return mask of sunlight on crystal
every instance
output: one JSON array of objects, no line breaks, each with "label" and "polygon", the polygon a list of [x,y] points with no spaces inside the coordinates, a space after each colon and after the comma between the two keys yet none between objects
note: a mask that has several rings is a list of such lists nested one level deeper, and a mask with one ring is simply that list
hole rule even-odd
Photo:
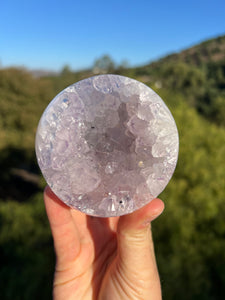
[{"label": "sunlight on crystal", "polygon": [[36,153],[39,165],[45,179],[56,195],[66,204],[87,214],[104,217],[117,216],[129,213],[143,206],[159,195],[167,185],[174,171],[177,162],[179,142],[176,124],[168,108],[159,96],[147,86],[133,79],[117,75],[99,75],[77,82],[64,90],[54,98],[44,112],[39,124],[36,136]]}]

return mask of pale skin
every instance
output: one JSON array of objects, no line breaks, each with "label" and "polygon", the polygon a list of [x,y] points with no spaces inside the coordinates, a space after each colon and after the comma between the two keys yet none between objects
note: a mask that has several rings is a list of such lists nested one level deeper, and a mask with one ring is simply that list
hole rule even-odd
[{"label": "pale skin", "polygon": [[56,254],[56,264],[54,280],[53,295],[54,300],[162,300],[160,282],[155,257],[150,223],[163,212],[164,206],[163,202],[159,199],[155,199],[142,208],[130,214],[119,217],[105,218],[92,217],[78,211],[70,208],[61,202],[48,186],[44,193],[44,197],[46,209],[54,241],[54,245]]}]

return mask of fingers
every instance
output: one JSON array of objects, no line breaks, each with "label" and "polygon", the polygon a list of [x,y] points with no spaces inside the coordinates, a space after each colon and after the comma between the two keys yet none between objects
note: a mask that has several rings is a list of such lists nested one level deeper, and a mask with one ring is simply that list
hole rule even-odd
[{"label": "fingers", "polygon": [[49,187],[46,187],[44,194],[44,199],[47,213],[52,233],[54,241],[54,245],[57,258],[57,268],[66,269],[72,261],[76,258],[80,251],[80,244],[79,235],[71,213],[71,209],[66,205],[53,193]]},{"label": "fingers", "polygon": [[150,222],[154,220],[156,218],[163,212],[164,208],[164,204],[162,200],[156,198],[156,199],[152,200],[150,203],[138,210],[130,214],[125,215],[121,217],[120,218],[119,222],[120,230],[123,231],[123,230],[131,232],[131,231],[139,229],[143,229],[150,224]]},{"label": "fingers", "polygon": [[154,199],[147,205],[131,214],[125,215],[120,218],[117,231],[119,252],[119,260],[124,270],[129,273],[136,272],[146,272],[147,276],[157,277],[158,276],[154,253],[152,238],[150,227],[150,222],[160,215],[164,208],[164,203],[159,199]]}]

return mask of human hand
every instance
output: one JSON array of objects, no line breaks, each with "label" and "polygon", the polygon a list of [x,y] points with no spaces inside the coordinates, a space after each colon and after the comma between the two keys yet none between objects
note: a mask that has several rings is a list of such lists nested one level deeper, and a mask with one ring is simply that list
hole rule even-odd
[{"label": "human hand", "polygon": [[155,259],[154,250],[150,226],[150,222],[160,215],[164,208],[163,202],[159,199],[155,199],[142,208],[130,214],[119,217],[103,218],[88,216],[81,212],[70,208],[60,201],[48,186],[44,193],[44,197],[46,209],[52,231],[57,261],[55,270],[53,296],[55,300],[133,300],[157,300],[161,299],[161,291],[160,282]]}]

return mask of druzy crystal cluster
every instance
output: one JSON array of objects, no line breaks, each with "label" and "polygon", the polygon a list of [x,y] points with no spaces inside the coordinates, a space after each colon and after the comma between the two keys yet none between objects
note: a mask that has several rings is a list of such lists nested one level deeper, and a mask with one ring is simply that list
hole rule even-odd
[{"label": "druzy crystal cluster", "polygon": [[78,82],[70,86],[57,95],[47,107],[40,120],[36,136],[36,152],[39,166],[48,184],[57,196],[68,205],[90,215],[105,217],[122,215],[133,211],[143,206],[160,194],[170,180],[176,165],[178,154],[178,134],[175,122],[168,108],[159,96],[151,89],[142,83],[126,77],[115,75],[99,75]]}]

